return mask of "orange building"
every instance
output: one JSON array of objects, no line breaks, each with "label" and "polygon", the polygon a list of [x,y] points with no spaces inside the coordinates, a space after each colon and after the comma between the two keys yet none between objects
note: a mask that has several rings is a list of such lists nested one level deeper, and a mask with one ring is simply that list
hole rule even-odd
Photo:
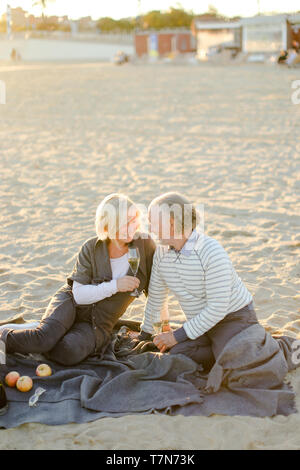
[{"label": "orange building", "polygon": [[190,30],[182,29],[171,29],[167,30],[157,30],[139,31],[135,33],[135,51],[137,56],[141,57],[145,55],[149,55],[161,57],[167,56],[171,53],[182,53],[180,54],[195,52],[196,48],[195,39],[192,35]]}]

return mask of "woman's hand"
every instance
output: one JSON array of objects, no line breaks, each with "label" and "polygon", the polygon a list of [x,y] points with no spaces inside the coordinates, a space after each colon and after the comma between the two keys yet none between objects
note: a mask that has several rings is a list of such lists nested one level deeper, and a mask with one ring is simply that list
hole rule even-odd
[{"label": "woman's hand", "polygon": [[177,344],[177,342],[173,334],[173,331],[168,331],[159,334],[155,336],[153,342],[160,350],[160,352],[164,352],[167,349],[169,349],[176,344]]},{"label": "woman's hand", "polygon": [[139,287],[140,281],[138,278],[131,276],[124,276],[124,277],[117,279],[117,288],[119,292],[124,292],[133,291],[134,289]]}]

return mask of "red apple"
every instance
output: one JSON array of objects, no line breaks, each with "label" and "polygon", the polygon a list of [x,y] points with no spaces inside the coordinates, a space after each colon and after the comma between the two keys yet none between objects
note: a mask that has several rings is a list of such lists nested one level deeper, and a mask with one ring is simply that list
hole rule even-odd
[{"label": "red apple", "polygon": [[19,373],[15,371],[10,371],[5,377],[5,383],[10,387],[15,387],[16,384],[18,379],[20,378],[20,374]]},{"label": "red apple", "polygon": [[22,392],[26,392],[31,390],[33,386],[33,382],[31,378],[28,376],[21,376],[17,381],[16,386],[18,390]]},{"label": "red apple", "polygon": [[36,375],[42,377],[50,376],[52,373],[52,371],[49,365],[45,364],[41,364],[37,367],[36,371]]}]

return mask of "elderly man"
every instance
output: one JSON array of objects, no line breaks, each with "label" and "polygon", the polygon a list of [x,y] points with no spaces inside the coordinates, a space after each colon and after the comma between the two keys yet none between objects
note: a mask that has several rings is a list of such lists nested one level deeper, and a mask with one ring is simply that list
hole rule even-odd
[{"label": "elderly man", "polygon": [[225,345],[235,334],[258,322],[254,308],[252,296],[237,274],[225,250],[218,241],[197,230],[197,211],[187,198],[177,193],[169,192],[153,200],[149,207],[150,230],[157,235],[161,243],[155,251],[149,287],[149,294],[139,337],[141,340],[150,338],[154,331],[153,324],[168,316],[167,303],[168,291],[172,292],[178,300],[187,319],[181,328],[160,333],[155,336],[154,342],[161,352],[168,350],[171,354],[183,353],[202,365],[205,370],[210,369]]}]

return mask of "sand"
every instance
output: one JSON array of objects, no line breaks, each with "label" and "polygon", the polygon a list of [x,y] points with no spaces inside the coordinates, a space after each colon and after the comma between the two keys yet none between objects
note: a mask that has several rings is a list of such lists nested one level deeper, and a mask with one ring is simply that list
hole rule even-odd
[{"label": "sand", "polygon": [[[299,71],[262,65],[222,66],[126,65],[119,68],[111,64],[31,64],[0,69],[0,80],[6,81],[7,105],[0,105],[1,123],[0,157],[1,167],[0,205],[0,319],[22,312],[26,319],[39,319],[53,294],[62,284],[72,268],[79,248],[88,237],[94,236],[94,217],[97,206],[104,196],[115,191],[125,192],[137,202],[147,204],[162,191],[179,190],[198,204],[205,204],[205,232],[220,241],[229,254],[236,269],[253,296],[259,319],[269,331],[300,337],[299,299],[300,264],[299,195],[299,126],[300,106],[291,103],[291,81],[299,78]],[[260,418],[216,416],[208,417],[130,416],[54,427],[32,423],[0,432],[0,449],[294,449],[300,447],[300,413],[288,417]],[[184,320],[176,299],[170,295],[170,313],[175,326]],[[125,316],[137,320],[141,320],[145,298],[139,298]],[[297,394],[297,405],[300,412],[300,370],[287,374]]]}]

